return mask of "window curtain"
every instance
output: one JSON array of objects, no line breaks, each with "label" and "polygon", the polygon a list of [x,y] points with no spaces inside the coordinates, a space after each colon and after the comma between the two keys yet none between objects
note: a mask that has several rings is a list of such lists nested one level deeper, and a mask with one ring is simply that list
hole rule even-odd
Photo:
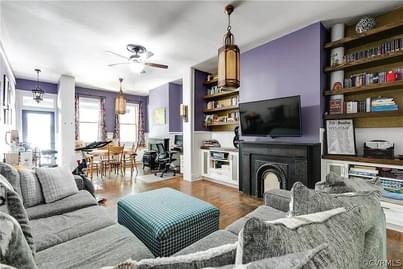
[{"label": "window curtain", "polygon": [[144,137],[145,128],[144,109],[143,109],[144,107],[143,102],[140,102],[139,106],[139,110],[138,114],[139,116],[138,125],[139,123],[138,130],[138,137],[137,146],[140,147],[145,147],[145,135]]},{"label": "window curtain", "polygon": [[77,94],[75,97],[75,139],[77,142],[80,138],[79,126],[79,97]]},{"label": "window curtain", "polygon": [[99,128],[98,135],[99,140],[104,141],[107,139],[106,123],[105,108],[105,99],[103,96],[100,100],[100,115],[99,120],[100,120],[99,124]]},{"label": "window curtain", "polygon": [[115,139],[119,140],[120,138],[120,129],[119,114],[115,114],[115,126],[113,134],[113,139]]}]

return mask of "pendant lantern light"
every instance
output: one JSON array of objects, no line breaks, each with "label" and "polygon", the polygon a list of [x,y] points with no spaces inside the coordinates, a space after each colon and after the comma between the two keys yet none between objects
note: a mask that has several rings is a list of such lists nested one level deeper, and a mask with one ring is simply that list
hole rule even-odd
[{"label": "pendant lantern light", "polygon": [[240,83],[240,51],[238,46],[234,42],[234,35],[231,33],[230,16],[234,9],[233,5],[228,5],[225,7],[225,11],[228,16],[228,21],[227,32],[224,37],[224,45],[218,49],[218,87],[221,87],[231,89],[235,89],[239,87]]},{"label": "pendant lantern light", "polygon": [[123,94],[122,88],[122,84],[123,78],[119,78],[120,86],[120,91],[115,100],[115,110],[116,114],[125,114],[126,112],[126,104],[127,102],[126,98]]},{"label": "pendant lantern light", "polygon": [[34,70],[37,74],[37,83],[36,88],[32,89],[33,101],[34,99],[37,103],[41,103],[39,102],[43,101],[44,92],[39,86],[39,73],[42,71],[39,69],[34,69]]}]

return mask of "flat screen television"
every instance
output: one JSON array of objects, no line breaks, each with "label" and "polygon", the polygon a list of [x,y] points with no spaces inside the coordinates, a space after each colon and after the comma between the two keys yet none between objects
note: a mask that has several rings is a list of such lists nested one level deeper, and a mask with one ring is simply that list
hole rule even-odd
[{"label": "flat screen television", "polygon": [[241,132],[242,136],[259,136],[282,137],[296,137],[302,135],[301,124],[301,107],[300,96],[292,96],[288,97],[264,100],[254,102],[240,103],[240,118]]}]

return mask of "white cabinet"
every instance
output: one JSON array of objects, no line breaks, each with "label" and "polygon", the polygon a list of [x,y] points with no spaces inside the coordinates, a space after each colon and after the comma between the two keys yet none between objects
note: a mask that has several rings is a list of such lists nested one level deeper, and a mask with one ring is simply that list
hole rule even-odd
[{"label": "white cabinet", "polygon": [[201,150],[202,158],[202,176],[208,179],[211,179],[219,183],[227,184],[233,186],[238,186],[239,172],[239,163],[238,152],[230,150],[218,149],[212,149],[208,150]]}]

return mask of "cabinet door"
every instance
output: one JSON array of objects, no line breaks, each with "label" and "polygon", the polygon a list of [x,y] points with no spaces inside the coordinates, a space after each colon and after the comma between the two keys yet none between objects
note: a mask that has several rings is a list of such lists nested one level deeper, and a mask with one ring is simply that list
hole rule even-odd
[{"label": "cabinet door", "polygon": [[209,157],[209,151],[203,150],[201,152],[202,156],[201,157],[202,165],[201,163],[202,171],[202,176],[207,176],[208,174]]}]

